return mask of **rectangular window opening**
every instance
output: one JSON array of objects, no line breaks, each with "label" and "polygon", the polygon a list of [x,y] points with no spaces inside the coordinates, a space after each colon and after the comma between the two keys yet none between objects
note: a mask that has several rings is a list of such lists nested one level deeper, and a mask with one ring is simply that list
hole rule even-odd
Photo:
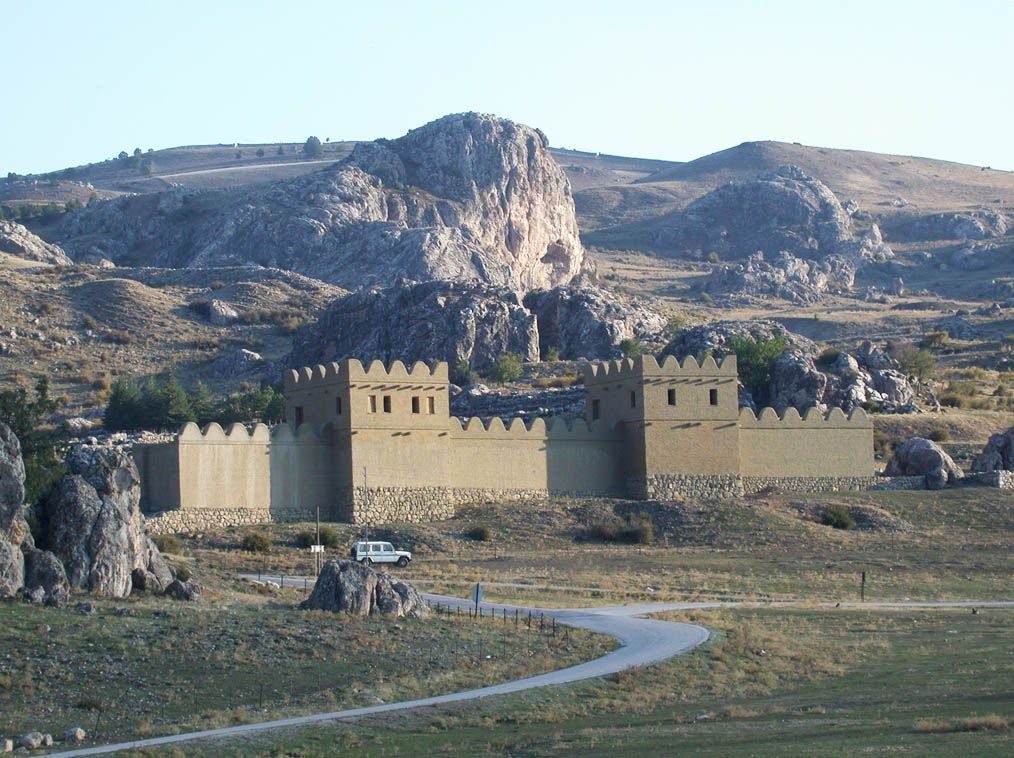
[{"label": "rectangular window opening", "polygon": [[630,407],[635,409],[636,405],[636,391],[631,391],[630,394]]},{"label": "rectangular window opening", "polygon": [[342,415],[342,397],[335,397],[335,407],[336,415]]},{"label": "rectangular window opening", "polygon": [[411,412],[414,414],[419,414],[421,411],[420,402],[420,398],[417,396],[413,396],[411,399]]},{"label": "rectangular window opening", "polygon": [[368,413],[377,413],[377,399],[376,395],[368,395]]},{"label": "rectangular window opening", "polygon": [[431,415],[435,414],[435,398],[430,395],[427,399],[427,412]]},{"label": "rectangular window opening", "polygon": [[709,389],[709,401],[711,406],[716,406],[719,404],[718,397],[718,389]]},{"label": "rectangular window opening", "polygon": [[390,395],[384,395],[383,398],[383,413],[391,413],[392,405],[392,400]]},{"label": "rectangular window opening", "polygon": [[600,418],[600,399],[592,399],[592,420],[596,420]]},{"label": "rectangular window opening", "polygon": [[669,406],[676,406],[676,391],[673,387],[667,390],[667,401]]},{"label": "rectangular window opening", "polygon": [[297,427],[303,423],[304,419],[304,408],[301,406],[296,406],[294,410],[295,410],[295,424]]}]

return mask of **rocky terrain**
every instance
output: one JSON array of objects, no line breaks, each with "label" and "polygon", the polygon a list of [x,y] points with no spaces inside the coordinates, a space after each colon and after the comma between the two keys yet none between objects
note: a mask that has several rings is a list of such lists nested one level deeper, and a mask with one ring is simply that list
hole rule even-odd
[{"label": "rocky terrain", "polygon": [[566,283],[579,272],[583,258],[567,177],[548,154],[546,138],[536,130],[495,117],[472,113],[444,117],[396,139],[359,144],[347,159],[312,174],[244,190],[197,191],[183,188],[95,203],[65,217],[54,231],[60,245],[77,261],[184,268],[254,265],[282,268],[349,288],[390,285],[401,276],[416,280],[474,279],[520,292]]},{"label": "rocky terrain", "polygon": [[429,615],[429,608],[414,587],[406,583],[393,580],[390,575],[375,570],[369,566],[349,560],[334,560],[325,562],[318,576],[311,595],[300,606],[305,609],[329,611],[357,616],[376,614],[395,618],[410,617],[425,617]]},{"label": "rocky terrain", "polygon": [[0,423],[0,597],[22,596],[29,601],[59,606],[67,603],[72,587],[107,597],[125,598],[137,589],[160,594],[176,584],[175,590],[190,590],[191,600],[200,590],[191,582],[179,582],[144,530],[140,506],[140,476],[128,453],[110,446],[76,445],[67,456],[68,473],[60,480],[35,515],[38,522],[39,547],[24,515],[25,471],[18,439],[5,424]]},{"label": "rocky terrain", "polygon": [[70,265],[72,262],[59,246],[49,244],[34,234],[22,225],[11,221],[0,220],[0,251],[24,260],[53,265]]}]

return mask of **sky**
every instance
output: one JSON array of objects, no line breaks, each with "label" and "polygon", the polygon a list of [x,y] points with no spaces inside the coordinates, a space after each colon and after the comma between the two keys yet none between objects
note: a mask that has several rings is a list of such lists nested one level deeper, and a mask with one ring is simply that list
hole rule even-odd
[{"label": "sky", "polygon": [[0,98],[0,173],[38,173],[105,159],[119,152],[193,144],[302,142],[310,134],[335,141],[391,138],[448,113],[480,110],[543,129],[554,147],[668,160],[688,160],[752,140],[772,140],[936,158],[1014,171],[1014,76],[1014,0],[948,2],[780,1],[621,2],[529,0],[451,2],[227,1],[0,0]]}]

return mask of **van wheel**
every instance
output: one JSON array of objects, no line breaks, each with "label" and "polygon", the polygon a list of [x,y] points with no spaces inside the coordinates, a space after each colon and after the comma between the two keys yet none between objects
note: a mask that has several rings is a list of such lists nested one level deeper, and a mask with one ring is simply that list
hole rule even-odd
[{"label": "van wheel", "polygon": [[372,565],[373,562],[371,558],[367,557],[360,560],[361,564],[368,566]]},{"label": "van wheel", "polygon": [[397,559],[396,565],[401,568],[405,568],[409,562],[407,558],[402,556]]}]

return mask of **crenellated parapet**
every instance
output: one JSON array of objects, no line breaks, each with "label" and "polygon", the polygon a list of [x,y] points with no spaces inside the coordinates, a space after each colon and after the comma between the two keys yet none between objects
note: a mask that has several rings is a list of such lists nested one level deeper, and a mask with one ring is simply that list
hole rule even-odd
[{"label": "crenellated parapet", "polygon": [[826,413],[821,412],[817,407],[811,407],[801,416],[796,408],[789,406],[780,417],[774,408],[764,407],[758,416],[749,408],[741,408],[738,422],[741,429],[863,429],[872,428],[872,421],[862,408],[856,408],[847,416],[839,407],[833,407]]},{"label": "crenellated parapet", "polygon": [[399,360],[395,360],[386,366],[382,361],[372,360],[366,368],[358,359],[351,358],[336,362],[290,370],[285,373],[284,379],[286,392],[327,384],[359,382],[391,382],[406,383],[417,382],[429,384],[438,383],[446,384],[449,380],[447,363],[442,361],[430,365],[418,360],[409,369]]},{"label": "crenellated parapet", "polygon": [[450,431],[454,438],[475,440],[488,438],[545,441],[546,440],[573,440],[580,439],[599,440],[619,433],[603,420],[589,422],[582,418],[566,419],[561,417],[535,418],[527,422],[519,418],[505,420],[499,417],[484,419],[473,417],[463,420],[451,416],[450,423]]},{"label": "crenellated parapet", "polygon": [[681,362],[671,355],[665,356],[661,363],[653,356],[647,355],[619,360],[590,363],[585,367],[584,375],[586,383],[606,381],[622,381],[628,379],[638,379],[646,376],[679,378],[694,377],[735,377],[737,370],[736,355],[730,354],[716,361],[712,355],[706,355],[700,362],[693,356],[688,356]]},{"label": "crenellated parapet", "polygon": [[216,422],[209,423],[203,429],[193,422],[189,422],[180,429],[176,440],[181,443],[220,443],[243,444],[266,444],[270,439],[271,434],[267,426],[261,423],[256,424],[249,428],[243,424],[237,423],[230,424],[226,430]]}]

